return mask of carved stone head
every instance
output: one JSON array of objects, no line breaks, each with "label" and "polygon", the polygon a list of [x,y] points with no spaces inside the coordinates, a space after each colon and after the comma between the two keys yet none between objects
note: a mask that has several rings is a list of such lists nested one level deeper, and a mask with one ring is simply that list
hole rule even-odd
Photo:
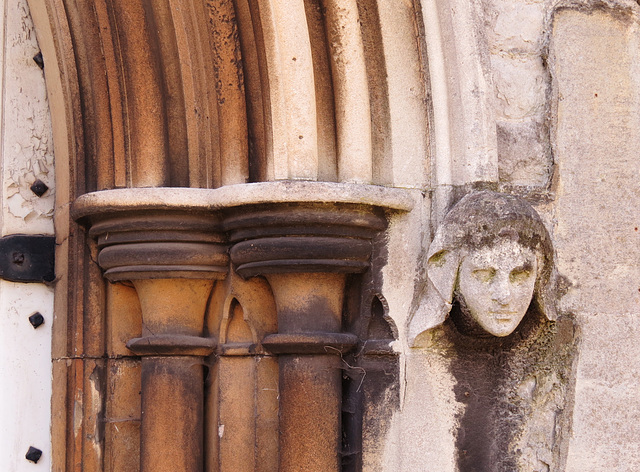
[{"label": "carved stone head", "polygon": [[469,193],[451,209],[438,229],[427,253],[427,281],[409,326],[409,341],[412,345],[418,335],[443,323],[449,314],[455,297],[472,332],[501,337],[508,336],[518,327],[532,302],[536,303],[540,312],[550,320],[555,320],[556,316],[553,293],[554,253],[549,235],[537,212],[523,198],[487,191]]}]

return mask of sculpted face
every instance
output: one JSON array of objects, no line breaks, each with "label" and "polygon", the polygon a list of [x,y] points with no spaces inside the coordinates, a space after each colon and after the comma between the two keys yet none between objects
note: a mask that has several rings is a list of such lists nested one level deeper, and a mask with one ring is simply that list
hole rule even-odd
[{"label": "sculpted face", "polygon": [[462,260],[458,277],[458,294],[463,298],[461,306],[487,333],[499,337],[508,336],[517,328],[527,311],[533,296],[537,272],[537,260],[533,251],[509,240],[502,240],[491,246],[478,249],[471,252]]}]

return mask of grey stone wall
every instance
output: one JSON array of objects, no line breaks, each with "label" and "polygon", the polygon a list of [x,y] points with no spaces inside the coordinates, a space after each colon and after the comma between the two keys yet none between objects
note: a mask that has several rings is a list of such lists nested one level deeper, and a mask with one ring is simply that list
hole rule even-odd
[{"label": "grey stone wall", "polygon": [[[495,378],[496,370],[479,372],[496,359],[486,359],[487,364],[458,352],[447,328],[435,330],[416,347],[399,343],[403,365],[402,406],[395,414],[379,470],[433,471],[474,470],[566,471],[628,471],[640,469],[638,406],[638,317],[640,313],[640,165],[637,157],[640,95],[638,5],[634,2],[501,1],[445,2],[424,0],[421,11],[425,25],[434,115],[431,200],[422,215],[410,215],[390,229],[390,265],[383,271],[396,325],[407,328],[426,270],[423,259],[433,231],[453,203],[472,188],[489,188],[525,197],[542,216],[556,247],[558,276],[558,320],[528,345],[509,350],[505,377]],[[471,421],[464,386],[484,387],[470,371],[502,391],[510,433],[488,429],[510,460],[472,466],[460,459],[460,430]],[[410,281],[398,269],[409,265],[399,253],[417,255],[413,302],[392,303]],[[532,354],[547,342],[553,345],[543,356]],[[415,226],[414,239],[406,236]]]}]

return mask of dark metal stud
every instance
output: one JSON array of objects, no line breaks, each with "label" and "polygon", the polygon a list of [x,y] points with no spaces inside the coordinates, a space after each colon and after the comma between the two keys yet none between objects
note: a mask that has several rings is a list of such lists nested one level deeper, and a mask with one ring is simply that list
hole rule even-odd
[{"label": "dark metal stud", "polygon": [[42,325],[45,321],[43,316],[40,312],[36,312],[30,316],[28,317],[29,321],[35,329]]},{"label": "dark metal stud", "polygon": [[12,255],[12,260],[13,264],[20,266],[24,264],[25,257],[24,253],[20,252],[13,252]]},{"label": "dark metal stud", "polygon": [[33,193],[39,197],[42,197],[44,194],[49,188],[45,183],[38,179],[32,184],[30,188]]},{"label": "dark metal stud", "polygon": [[37,463],[41,457],[42,455],[42,451],[32,446],[30,446],[28,451],[25,456],[26,459],[32,462]]},{"label": "dark metal stud", "polygon": [[33,58],[34,62],[41,68],[39,69],[44,69],[44,62],[43,57],[41,52],[38,52]]}]

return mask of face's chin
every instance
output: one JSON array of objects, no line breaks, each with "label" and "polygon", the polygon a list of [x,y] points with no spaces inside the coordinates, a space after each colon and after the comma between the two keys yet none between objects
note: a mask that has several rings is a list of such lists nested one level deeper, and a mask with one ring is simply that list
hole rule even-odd
[{"label": "face's chin", "polygon": [[455,323],[467,334],[483,337],[488,335],[496,337],[504,337],[508,336],[514,332],[522,321],[527,311],[519,312],[509,312],[502,310],[491,311],[489,310],[472,310],[467,304],[462,294],[456,292],[456,296],[462,317],[462,325]]},{"label": "face's chin", "polygon": [[504,337],[509,335],[514,332],[524,317],[525,313],[489,312],[485,313],[477,314],[470,313],[471,316],[483,330],[492,335],[498,337]]}]

